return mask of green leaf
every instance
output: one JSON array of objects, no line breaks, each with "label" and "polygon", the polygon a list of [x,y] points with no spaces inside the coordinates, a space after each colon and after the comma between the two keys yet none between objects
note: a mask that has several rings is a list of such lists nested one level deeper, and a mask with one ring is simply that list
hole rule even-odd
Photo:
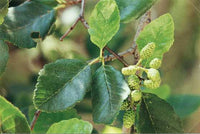
[{"label": "green leaf", "polygon": [[146,11],[150,9],[152,6],[157,0],[115,0],[118,6],[120,11],[121,21],[121,22],[125,22],[127,23],[133,20],[138,18],[143,15]]},{"label": "green leaf", "polygon": [[48,133],[52,133],[50,134],[55,133],[86,133],[88,134],[92,132],[93,127],[89,122],[81,120],[74,118],[73,119],[61,121],[61,122],[53,124],[49,129],[47,132]]},{"label": "green leaf", "polygon": [[[59,122],[63,120],[67,120],[73,118],[80,118],[80,117],[77,113],[76,109],[69,109],[67,110],[62,112],[50,113],[42,112],[39,117],[36,124],[35,125],[33,130],[32,133],[46,133],[50,126],[55,123]],[[29,110],[29,118],[32,119],[33,119],[34,114],[36,110],[32,107],[30,107]]]},{"label": "green leaf", "polygon": [[74,106],[75,104],[83,99],[85,94],[90,87],[92,81],[91,70],[90,66],[88,65],[84,62],[77,60],[64,59],[60,60],[57,60],[56,62],[45,65],[45,67],[40,71],[37,86],[36,84],[36,89],[34,92],[34,104],[36,108],[41,110],[50,112],[61,111]]},{"label": "green leaf", "polygon": [[0,25],[3,23],[4,19],[4,18],[6,15],[8,11],[9,4],[9,0],[1,0],[0,3]]},{"label": "green leaf", "polygon": [[105,47],[106,45],[112,38],[117,32],[119,28],[120,24],[120,20],[119,11],[116,3],[115,0],[100,0],[95,7],[90,17],[89,22],[90,27],[88,31],[89,32],[91,41],[101,49]]},{"label": "green leaf", "polygon": [[165,101],[156,96],[156,95],[148,93],[143,93],[143,97],[139,110],[139,112],[137,117],[138,121],[137,126],[139,134],[140,133],[183,133],[183,129],[181,120],[180,119],[176,114],[171,106]]},{"label": "green leaf", "polygon": [[39,2],[45,5],[51,6],[52,7],[56,7],[58,4],[57,0],[31,0],[34,1]]},{"label": "green leaf", "polygon": [[130,90],[123,76],[119,71],[115,69],[111,66],[106,66],[108,65],[104,66],[101,66],[96,72],[93,78],[92,98],[93,114],[93,118],[94,122],[98,123],[111,124],[114,120],[119,112],[122,102],[127,98],[130,92]]},{"label": "green leaf", "polygon": [[38,2],[30,2],[30,1],[22,4],[16,7],[13,7],[9,8],[8,14],[5,18],[4,22],[0,27],[0,40],[7,40],[14,44],[15,45],[21,48],[30,48],[35,47],[37,43],[32,39],[44,39],[47,34],[48,34],[49,30],[54,23],[55,21],[55,10]]},{"label": "green leaf", "polygon": [[9,58],[8,47],[4,42],[5,41],[0,40],[0,77],[5,70],[8,59]]},{"label": "green leaf", "polygon": [[28,125],[28,123],[25,117],[18,108],[14,106],[4,98],[1,95],[0,98],[0,133],[30,133],[30,129]]},{"label": "green leaf", "polygon": [[141,51],[143,47],[145,47],[148,43],[153,42],[155,43],[156,47],[154,52],[153,55],[142,63],[145,66],[149,66],[149,62],[153,59],[155,58],[159,58],[162,59],[164,53],[168,52],[174,41],[174,24],[173,19],[170,14],[166,14],[153,21],[145,27],[143,31],[142,31],[137,39],[136,43],[137,43],[139,51]]},{"label": "green leaf", "polygon": [[150,93],[154,94],[163,99],[167,99],[170,95],[171,91],[170,87],[167,85],[163,85],[158,88],[156,89],[150,89],[146,88],[143,90],[141,91],[145,93]]},{"label": "green leaf", "polygon": [[174,95],[167,99],[167,100],[173,107],[174,108],[176,113],[182,118],[184,118],[190,115],[196,111],[196,110],[200,108],[200,96],[194,95]]}]

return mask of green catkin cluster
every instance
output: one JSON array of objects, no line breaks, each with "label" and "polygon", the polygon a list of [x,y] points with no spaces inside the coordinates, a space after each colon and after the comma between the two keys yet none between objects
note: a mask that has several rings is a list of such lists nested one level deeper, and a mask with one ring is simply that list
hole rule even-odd
[{"label": "green catkin cluster", "polygon": [[135,115],[134,111],[130,110],[128,112],[127,110],[124,114],[123,119],[123,123],[124,127],[129,128],[133,127],[132,126],[135,122]]},{"label": "green catkin cluster", "polygon": [[126,75],[130,75],[135,74],[138,69],[139,69],[138,66],[134,65],[129,65],[131,66],[122,68],[122,74]]},{"label": "green catkin cluster", "polygon": [[149,68],[151,69],[147,69],[146,73],[147,71],[147,76],[149,79],[150,80],[145,80],[144,82],[144,86],[150,89],[155,89],[159,87],[161,82],[160,74],[159,71],[153,68]]},{"label": "green catkin cluster", "polygon": [[155,81],[161,80],[160,79],[160,75],[159,71],[153,68],[151,68],[147,70],[147,76],[150,80]]},{"label": "green catkin cluster", "polygon": [[131,99],[133,102],[137,102],[141,100],[142,96],[142,94],[140,90],[135,90],[131,92]]},{"label": "green catkin cluster", "polygon": [[145,80],[144,82],[144,86],[150,89],[155,89],[159,87],[161,82],[161,80],[155,81],[149,80]]},{"label": "green catkin cluster", "polygon": [[162,63],[162,61],[158,58],[154,58],[149,64],[150,67],[156,69],[160,68],[160,67]]},{"label": "green catkin cluster", "polygon": [[128,82],[129,86],[132,90],[136,89],[137,91],[140,87],[140,82],[139,78],[135,75],[130,75],[128,78]]},{"label": "green catkin cluster", "polygon": [[142,59],[146,59],[152,56],[153,53],[155,49],[155,45],[156,47],[155,43],[151,42],[153,43],[148,43],[140,52],[140,58]]},{"label": "green catkin cluster", "polygon": [[126,99],[122,104],[120,110],[128,110],[129,108],[129,103]]}]

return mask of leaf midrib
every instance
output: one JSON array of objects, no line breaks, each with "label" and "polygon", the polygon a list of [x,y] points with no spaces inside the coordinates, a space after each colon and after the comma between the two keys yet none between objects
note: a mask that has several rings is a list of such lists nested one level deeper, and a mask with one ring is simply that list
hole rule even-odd
[{"label": "leaf midrib", "polygon": [[157,133],[159,133],[155,130],[157,129],[154,127],[155,124],[152,118],[147,104],[146,103],[145,98],[143,98],[144,103],[146,107],[149,117],[150,120],[152,124],[153,128],[156,134]]},{"label": "leaf midrib", "polygon": [[109,96],[109,105],[111,106],[109,106],[111,113],[113,110],[112,104],[110,100],[111,96],[111,93],[109,89],[110,89],[108,85],[109,81],[108,83],[107,78],[105,66],[103,66],[104,77],[105,79],[106,86],[108,90],[107,89]]},{"label": "leaf midrib", "polygon": [[40,107],[46,103],[55,96],[62,90],[65,89],[63,88],[67,86],[66,85],[70,83],[72,81],[83,71],[88,67],[89,67],[89,65],[85,65],[87,66],[83,66],[85,67],[79,70],[82,70],[80,71],[73,77],[69,80],[60,88],[49,97],[42,103],[37,107]]}]

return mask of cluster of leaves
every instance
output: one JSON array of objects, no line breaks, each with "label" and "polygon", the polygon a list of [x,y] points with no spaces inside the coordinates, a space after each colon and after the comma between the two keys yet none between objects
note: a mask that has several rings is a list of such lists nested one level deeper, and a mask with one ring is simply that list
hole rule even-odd
[{"label": "cluster of leaves", "polygon": [[[102,53],[103,49],[118,31],[121,22],[129,22],[139,17],[149,9],[154,4],[156,0],[129,0],[125,1],[119,0],[100,0],[95,7],[89,20],[90,27],[88,31],[92,42],[100,48],[100,55],[96,60],[102,60],[102,66],[95,70],[91,70],[94,62],[87,63],[87,62],[74,59],[63,59],[46,65],[39,73],[38,81],[36,87],[33,100],[35,108],[43,112],[38,120],[33,132],[62,133],[66,132],[73,133],[92,133],[92,125],[87,122],[78,119],[78,115],[73,115],[69,116],[69,113],[77,113],[72,108],[79,102],[83,100],[86,93],[91,90],[92,103],[93,109],[93,119],[95,123],[112,124],[120,111],[120,108],[123,102],[129,95],[131,91],[122,73],[109,65],[105,65]],[[0,51],[1,55],[0,60],[0,75],[4,72],[8,56],[8,48],[5,42],[9,42],[21,48],[31,48],[36,46],[38,40],[43,40],[46,36],[50,34],[55,22],[57,6],[63,1],[49,0],[37,0],[27,1],[19,6],[8,8],[9,0],[2,0],[0,4]],[[183,132],[180,118],[176,114],[171,106],[161,98],[165,95],[158,96],[150,93],[155,91],[144,91],[142,97],[140,105],[137,109],[136,123],[137,131],[141,133],[166,133]],[[150,62],[155,58],[163,59],[163,54],[168,51],[173,43],[174,37],[174,26],[172,17],[167,13],[146,26],[137,39],[137,44],[140,52],[150,41],[156,44],[154,54],[141,62],[144,67],[150,67]],[[0,110],[0,132],[7,133],[24,133],[31,131],[24,116],[18,109],[8,102],[2,97],[0,97],[0,104],[2,108]],[[51,116],[54,120],[47,122],[42,120],[47,116]],[[33,111],[29,116],[33,118]],[[47,113],[44,112],[53,112],[55,114]],[[45,124],[44,128],[40,127]]]}]

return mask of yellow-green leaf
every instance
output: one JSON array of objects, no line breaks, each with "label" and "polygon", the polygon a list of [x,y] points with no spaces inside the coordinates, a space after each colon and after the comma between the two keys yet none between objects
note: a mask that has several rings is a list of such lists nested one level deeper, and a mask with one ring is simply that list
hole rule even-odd
[{"label": "yellow-green leaf", "polygon": [[89,134],[91,133],[93,128],[91,124],[89,122],[81,120],[75,118],[68,120],[64,120],[60,122],[56,123],[55,123],[51,126],[47,132],[47,134],[58,133],[74,133]]},{"label": "yellow-green leaf", "polygon": [[21,112],[19,109],[14,106],[4,98],[1,95],[0,97],[0,133],[30,133],[30,129],[28,125],[28,123],[25,117]]},{"label": "yellow-green leaf", "polygon": [[119,28],[120,24],[120,17],[118,7],[115,1],[116,0],[100,0],[95,7],[90,17],[89,22],[90,27],[88,31],[89,31],[91,41],[100,48],[104,48],[106,45],[112,38],[117,32]]},{"label": "yellow-green leaf", "polygon": [[6,15],[8,11],[9,1],[10,0],[1,0],[0,3],[0,24],[2,24],[4,20],[4,18]]},{"label": "yellow-green leaf", "polygon": [[168,52],[172,45],[174,41],[174,24],[172,16],[169,14],[165,14],[148,24],[140,34],[136,41],[138,46],[139,51],[140,51],[149,43],[154,42],[156,46],[154,51],[153,55],[146,60],[144,60],[142,64],[145,66],[149,66],[150,61],[155,58],[159,58],[162,59],[164,53]]}]

